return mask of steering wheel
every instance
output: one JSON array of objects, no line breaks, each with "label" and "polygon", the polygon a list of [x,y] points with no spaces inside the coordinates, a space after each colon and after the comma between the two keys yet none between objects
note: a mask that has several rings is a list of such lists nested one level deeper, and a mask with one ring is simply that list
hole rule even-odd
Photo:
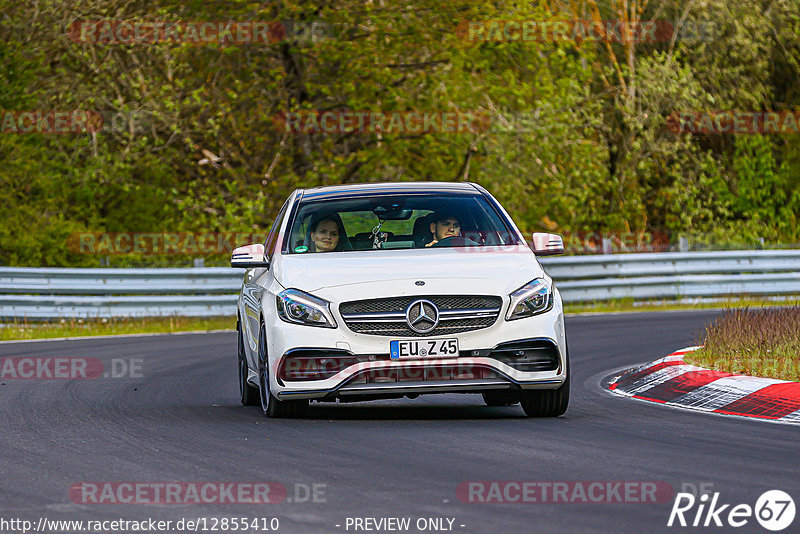
[{"label": "steering wheel", "polygon": [[460,236],[451,236],[438,241],[438,242],[431,246],[434,247],[446,247],[469,246],[480,246],[480,244],[468,238]]}]

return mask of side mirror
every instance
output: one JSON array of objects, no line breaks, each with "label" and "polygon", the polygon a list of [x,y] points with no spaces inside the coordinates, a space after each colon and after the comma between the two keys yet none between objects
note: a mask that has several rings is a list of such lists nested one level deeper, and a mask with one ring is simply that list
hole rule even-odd
[{"label": "side mirror", "polygon": [[536,233],[532,234],[533,244],[533,251],[538,256],[545,256],[563,254],[565,250],[562,237],[558,234],[542,233]]},{"label": "side mirror", "polygon": [[264,256],[265,250],[263,244],[252,244],[235,248],[232,253],[231,260],[231,267],[238,268],[245,268],[268,267],[269,263]]}]

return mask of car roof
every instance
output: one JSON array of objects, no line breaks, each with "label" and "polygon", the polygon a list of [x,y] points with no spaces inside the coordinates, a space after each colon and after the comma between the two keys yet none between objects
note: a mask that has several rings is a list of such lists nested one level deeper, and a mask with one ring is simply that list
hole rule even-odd
[{"label": "car roof", "polygon": [[480,191],[476,185],[469,182],[380,182],[378,183],[364,183],[317,187],[301,190],[298,199],[319,201],[340,198],[349,198],[379,195],[402,194],[457,194],[480,195]]}]

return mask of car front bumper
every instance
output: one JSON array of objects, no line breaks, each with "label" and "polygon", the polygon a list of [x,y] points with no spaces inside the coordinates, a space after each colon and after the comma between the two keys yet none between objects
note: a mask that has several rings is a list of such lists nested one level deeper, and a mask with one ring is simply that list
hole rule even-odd
[{"label": "car front bumper", "polygon": [[[265,314],[267,333],[271,391],[280,399],[356,400],[365,397],[376,398],[435,393],[474,393],[492,390],[555,389],[565,382],[567,374],[567,357],[561,301],[556,292],[554,306],[550,311],[533,317],[509,321],[504,320],[508,302],[504,302],[500,316],[491,327],[466,332],[429,338],[458,338],[460,353],[458,358],[437,358],[388,360],[390,341],[400,338],[355,333],[348,329],[340,315],[334,313],[339,327],[334,329],[312,327],[286,323],[274,314]],[[299,348],[335,351],[355,355],[360,361],[327,378],[315,380],[283,380],[276,376],[286,354]],[[557,360],[550,370],[524,371],[488,355],[496,346],[516,341],[534,339],[552,342]],[[371,380],[377,374],[378,381]]]}]

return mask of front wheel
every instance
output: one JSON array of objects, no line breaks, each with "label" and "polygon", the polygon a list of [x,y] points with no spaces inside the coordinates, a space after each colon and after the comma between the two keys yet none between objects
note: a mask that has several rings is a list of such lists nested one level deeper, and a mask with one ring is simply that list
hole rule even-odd
[{"label": "front wheel", "polygon": [[523,390],[521,393],[521,405],[525,413],[529,417],[556,417],[564,414],[568,408],[570,392],[570,380],[571,374],[569,366],[569,357],[567,350],[566,367],[567,372],[566,380],[559,388],[552,390]]},{"label": "front wheel", "polygon": [[260,404],[259,399],[259,389],[253,386],[248,383],[249,368],[247,363],[244,346],[243,335],[241,329],[241,325],[237,322],[238,342],[238,362],[240,398],[241,404],[245,406],[256,406]]},{"label": "front wheel", "polygon": [[268,417],[283,418],[298,418],[307,415],[309,404],[307,399],[281,401],[271,394],[270,388],[269,371],[269,363],[266,352],[266,339],[265,326],[262,324],[260,329],[258,353],[259,357],[259,394],[260,402],[263,414]]}]

